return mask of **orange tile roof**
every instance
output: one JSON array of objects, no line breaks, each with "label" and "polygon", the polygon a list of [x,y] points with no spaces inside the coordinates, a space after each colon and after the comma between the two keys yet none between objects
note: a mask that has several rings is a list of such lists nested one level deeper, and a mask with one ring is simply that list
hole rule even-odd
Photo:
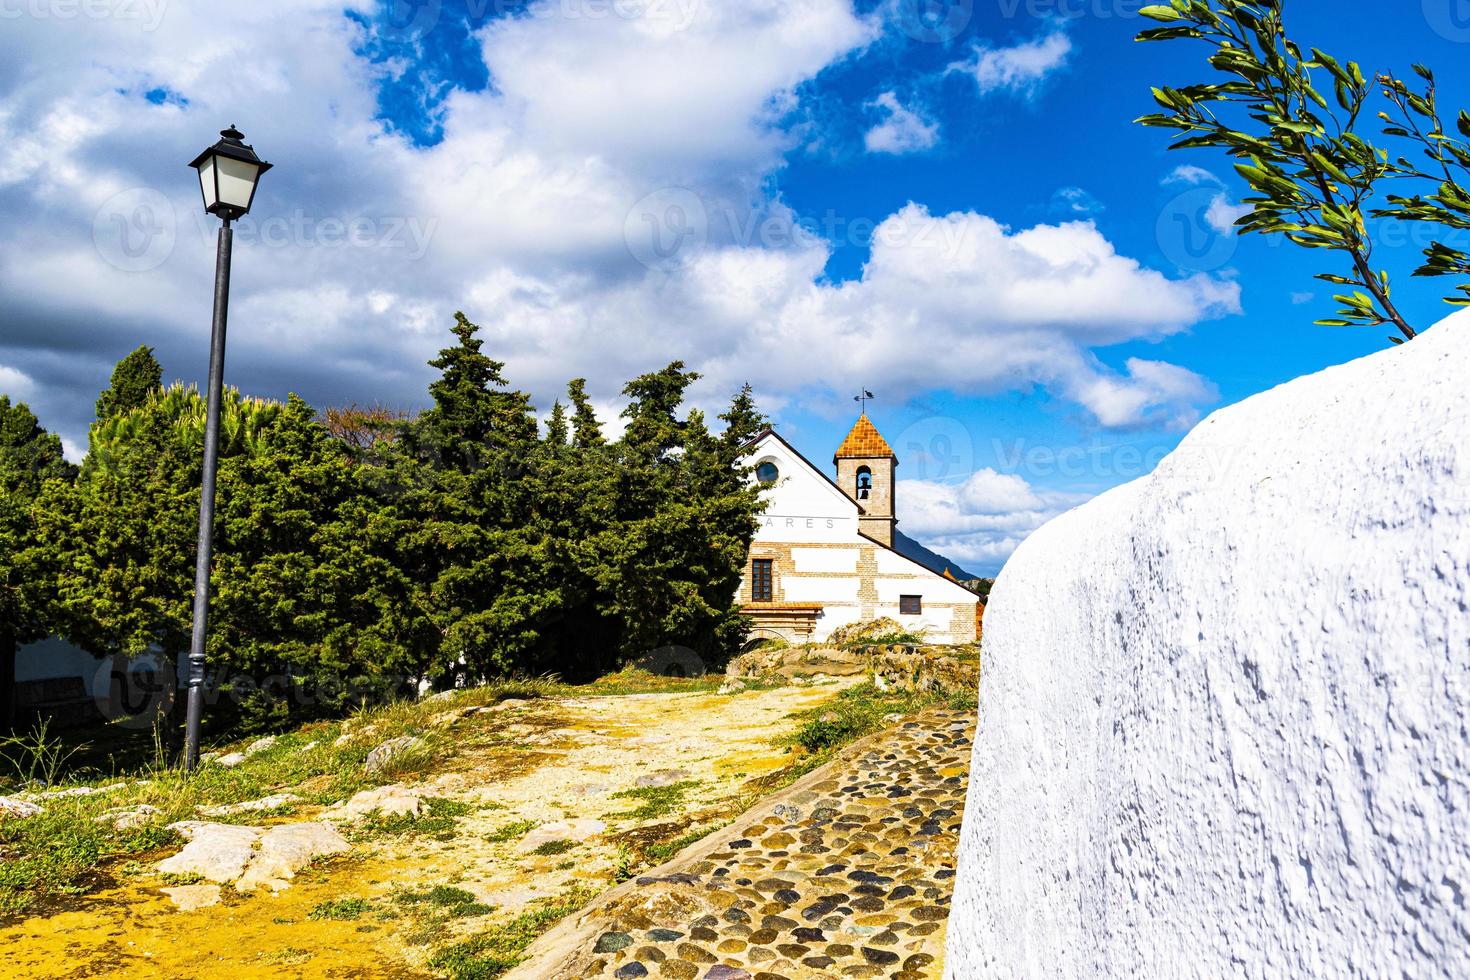
[{"label": "orange tile roof", "polygon": [[841,458],[895,457],[893,451],[864,412],[859,418],[834,455],[834,462]]}]

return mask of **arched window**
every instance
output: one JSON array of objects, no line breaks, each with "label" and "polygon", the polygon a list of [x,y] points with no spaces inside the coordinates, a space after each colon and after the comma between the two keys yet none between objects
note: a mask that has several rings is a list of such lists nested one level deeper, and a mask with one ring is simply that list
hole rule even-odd
[{"label": "arched window", "polygon": [[774,484],[779,478],[779,469],[774,462],[767,460],[762,462],[757,466],[756,471],[757,478],[761,484],[769,486]]},{"label": "arched window", "polygon": [[862,500],[869,498],[872,485],[872,478],[870,468],[866,466],[860,466],[856,472],[856,485],[857,499]]}]

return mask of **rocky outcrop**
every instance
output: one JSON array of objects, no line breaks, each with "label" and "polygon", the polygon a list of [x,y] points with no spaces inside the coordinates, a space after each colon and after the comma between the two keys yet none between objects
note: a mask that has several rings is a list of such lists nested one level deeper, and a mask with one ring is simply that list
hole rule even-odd
[{"label": "rocky outcrop", "polygon": [[157,869],[160,873],[188,878],[198,878],[219,884],[232,884],[241,891],[264,887],[279,890],[285,887],[296,872],[317,858],[350,850],[348,842],[329,824],[318,822],[279,825],[270,829],[195,821],[185,821],[169,825],[171,829],[189,841],[183,850],[158,864]]},{"label": "rocky outcrop", "polygon": [[1399,347],[1289,383],[1210,416],[1150,475],[1056,519],[1023,542],[995,584],[986,616],[985,673],[948,956],[951,977],[1328,976],[1470,976],[1470,745],[1464,736],[1470,698],[1470,314],[1464,312]]}]

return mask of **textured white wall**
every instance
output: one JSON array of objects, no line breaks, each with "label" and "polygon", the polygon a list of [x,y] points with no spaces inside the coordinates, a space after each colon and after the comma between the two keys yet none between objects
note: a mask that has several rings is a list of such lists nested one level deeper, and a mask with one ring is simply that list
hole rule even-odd
[{"label": "textured white wall", "polygon": [[946,967],[950,977],[1470,977],[1470,382],[1470,314],[1462,312],[1408,344],[1279,387],[1210,416],[1150,475],[1058,518],[1027,539],[1004,568],[987,609],[980,713]]}]

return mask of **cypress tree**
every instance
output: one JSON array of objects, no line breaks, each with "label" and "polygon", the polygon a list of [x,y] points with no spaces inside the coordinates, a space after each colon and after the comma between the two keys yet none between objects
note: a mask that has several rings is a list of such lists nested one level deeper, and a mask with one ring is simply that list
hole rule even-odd
[{"label": "cypress tree", "polygon": [[162,387],[162,370],[153,353],[153,349],[145,345],[141,345],[117,363],[112,374],[109,387],[100,394],[96,404],[96,419],[104,420],[142,406],[150,394]]}]

